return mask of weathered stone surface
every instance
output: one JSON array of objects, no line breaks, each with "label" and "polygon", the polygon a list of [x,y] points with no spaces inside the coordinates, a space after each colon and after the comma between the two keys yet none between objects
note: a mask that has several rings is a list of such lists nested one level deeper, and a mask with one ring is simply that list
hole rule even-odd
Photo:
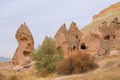
[{"label": "weathered stone surface", "polygon": [[104,39],[114,39],[115,37],[115,32],[120,29],[120,25],[118,21],[117,19],[116,21],[117,18],[118,17],[114,18],[115,19],[108,24],[107,22],[103,22],[101,26],[99,28],[100,33],[101,32]]},{"label": "weathered stone surface", "polygon": [[78,28],[76,24],[77,23],[72,22],[68,31],[68,35],[67,33],[66,37],[70,47],[73,49],[76,48],[74,49],[78,49],[78,47],[82,34]]},{"label": "weathered stone surface", "polygon": [[54,39],[55,40],[58,47],[63,49],[63,50],[65,54],[65,56],[66,56],[72,53],[75,53],[78,49],[79,44],[82,34],[77,27],[76,23],[72,22],[70,26],[69,30],[67,30],[65,24],[62,25],[55,36]]},{"label": "weathered stone surface", "polygon": [[87,33],[81,33],[77,27],[77,25],[73,22],[72,22],[68,31],[67,30],[64,24],[63,26],[62,26],[55,37],[55,40],[58,46],[63,49],[64,52],[66,56],[73,53],[76,53],[78,50],[83,51],[87,53],[94,54],[92,55],[97,54],[101,55],[105,54],[109,54],[113,49],[118,50],[120,51],[120,23],[118,18],[116,17],[110,22],[103,21],[100,26],[99,29],[90,31]]},{"label": "weathered stone surface", "polygon": [[107,8],[103,10],[98,14],[94,16],[93,17],[93,21],[96,21],[107,16],[114,14],[120,11],[120,2],[119,2],[115,4],[114,4]]},{"label": "weathered stone surface", "polygon": [[14,65],[22,65],[30,63],[31,61],[29,57],[29,55],[34,49],[34,41],[31,33],[26,24],[24,22],[24,25],[23,23],[17,31],[16,34],[16,38],[18,42],[18,46],[13,57],[12,61]]},{"label": "weathered stone surface", "polygon": [[56,42],[58,46],[62,45],[62,43],[66,41],[66,37],[65,39],[67,32],[66,26],[67,25],[63,24],[58,31],[55,36],[54,39]]},{"label": "weathered stone surface", "polygon": [[80,42],[79,47],[80,52],[81,51],[85,51],[83,52],[88,53],[94,55],[98,53],[100,51],[101,47],[101,39],[102,41],[101,33],[99,32],[90,32],[88,33],[83,35]]},{"label": "weathered stone surface", "polygon": [[117,50],[113,50],[111,51],[110,52],[110,56],[116,56],[120,55],[120,52]]},{"label": "weathered stone surface", "polygon": [[89,24],[84,27],[82,27],[84,28],[80,30],[84,33],[91,31],[89,30],[94,30],[98,29],[101,23],[105,21],[109,23],[116,17],[118,17],[119,21],[120,19],[120,15],[119,17],[120,13],[120,2],[119,2],[115,4],[114,4],[103,10],[98,14],[93,17],[93,21]]},{"label": "weathered stone surface", "polygon": [[101,32],[102,36],[102,44],[101,53],[104,54],[110,53],[110,51],[114,50],[112,49],[119,50],[120,46],[119,47],[120,39],[120,34],[119,36],[120,30],[120,24],[116,16],[113,21],[112,21],[108,24],[109,23],[105,22],[99,27],[99,31]]}]

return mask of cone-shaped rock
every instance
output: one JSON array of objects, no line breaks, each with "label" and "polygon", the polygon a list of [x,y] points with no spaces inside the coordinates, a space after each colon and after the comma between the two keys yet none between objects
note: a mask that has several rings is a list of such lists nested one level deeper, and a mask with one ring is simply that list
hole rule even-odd
[{"label": "cone-shaped rock", "polygon": [[54,38],[54,39],[59,47],[64,41],[66,41],[65,34],[66,36],[67,32],[66,25],[64,23],[59,29]]},{"label": "cone-shaped rock", "polygon": [[16,34],[16,38],[18,42],[18,46],[13,57],[12,61],[14,65],[22,65],[30,63],[31,61],[29,57],[29,55],[32,51],[33,53],[34,47],[34,41],[31,33],[26,24],[24,22],[24,25],[23,23],[17,31]]},{"label": "cone-shaped rock", "polygon": [[64,23],[59,29],[55,36],[55,38],[62,34],[66,34],[67,32],[66,25]]},{"label": "cone-shaped rock", "polygon": [[72,22],[68,31],[68,34],[66,36],[67,41],[69,45],[69,48],[70,46],[72,50],[77,50],[78,49],[78,45],[81,38],[82,34],[79,30],[76,24],[77,23]]},{"label": "cone-shaped rock", "polygon": [[79,30],[75,22],[72,22],[69,29],[69,33],[78,33],[79,31]]},{"label": "cone-shaped rock", "polygon": [[58,47],[62,48],[64,53],[65,53],[65,56],[70,55],[68,54],[74,53],[78,50],[79,44],[82,34],[79,30],[76,24],[77,23],[72,22],[68,31],[67,30],[65,24],[62,25],[58,31],[54,38],[56,42]]}]

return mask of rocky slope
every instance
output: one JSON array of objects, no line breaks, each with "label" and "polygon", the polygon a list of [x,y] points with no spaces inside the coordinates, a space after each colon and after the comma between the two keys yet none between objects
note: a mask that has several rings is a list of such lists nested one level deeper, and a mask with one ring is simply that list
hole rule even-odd
[{"label": "rocky slope", "polygon": [[98,14],[94,16],[93,17],[93,21],[82,29],[81,31],[85,33],[86,32],[90,32],[88,31],[93,30],[98,29],[98,28],[101,24],[101,23],[105,21],[109,23],[110,22],[116,17],[118,17],[118,21],[120,18],[120,2],[115,4],[114,4],[107,8],[103,10]]}]

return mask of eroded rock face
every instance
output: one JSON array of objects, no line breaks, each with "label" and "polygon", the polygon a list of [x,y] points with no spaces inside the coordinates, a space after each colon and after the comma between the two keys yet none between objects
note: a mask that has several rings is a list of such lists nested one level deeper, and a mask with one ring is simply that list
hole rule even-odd
[{"label": "eroded rock face", "polygon": [[120,37],[119,33],[120,29],[120,24],[116,16],[113,21],[112,21],[108,24],[107,22],[103,23],[99,28],[100,33],[101,31],[102,37],[102,44],[101,53],[105,54],[110,53],[110,51],[114,50],[112,49],[118,50],[120,47],[119,45],[120,41]]},{"label": "eroded rock face", "polygon": [[120,52],[118,50],[114,50],[110,52],[110,56],[119,56],[120,54]]},{"label": "eroded rock face", "polygon": [[94,30],[98,29],[101,23],[105,21],[109,23],[116,17],[118,17],[119,21],[120,19],[120,15],[119,17],[120,13],[120,2],[117,3],[112,5],[105,9],[104,9],[98,14],[94,16],[93,15],[93,19],[91,23],[85,26],[80,30],[84,33],[90,32],[88,31],[93,30]]},{"label": "eroded rock face", "polygon": [[64,23],[59,29],[54,38],[55,42],[56,40],[57,46],[61,46],[64,41],[66,41],[66,37],[65,39],[67,32],[66,25]]},{"label": "eroded rock face", "polygon": [[72,22],[70,26],[69,30],[67,30],[65,24],[62,25],[56,34],[54,38],[54,40],[55,40],[58,47],[63,49],[63,50],[65,54],[65,56],[66,56],[72,53],[76,53],[76,52],[78,49],[79,44],[82,34],[77,27],[76,23]]},{"label": "eroded rock face", "polygon": [[12,61],[14,65],[22,65],[30,63],[31,61],[29,57],[29,55],[32,51],[33,53],[34,47],[34,40],[30,31],[25,23],[21,25],[19,29],[18,29],[16,33],[16,37],[18,44],[18,46],[13,57]]},{"label": "eroded rock face", "polygon": [[102,41],[101,33],[99,32],[90,32],[88,33],[83,35],[80,42],[79,46],[79,50],[82,52],[88,53],[94,55],[98,53],[100,51],[101,47],[101,39]]},{"label": "eroded rock face", "polygon": [[78,46],[81,39],[82,34],[78,28],[76,24],[77,23],[72,22],[68,31],[68,34],[66,36],[68,43],[69,41],[69,47],[70,45],[73,50],[79,49],[78,48]]},{"label": "eroded rock face", "polygon": [[96,21],[101,19],[107,16],[109,16],[113,14],[118,13],[120,10],[120,2],[119,2],[115,4],[114,4],[107,8],[103,10],[98,14],[94,16],[93,17],[93,21]]}]

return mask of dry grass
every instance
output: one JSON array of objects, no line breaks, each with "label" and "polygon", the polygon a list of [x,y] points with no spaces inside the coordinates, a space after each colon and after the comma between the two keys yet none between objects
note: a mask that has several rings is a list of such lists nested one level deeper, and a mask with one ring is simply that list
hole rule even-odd
[{"label": "dry grass", "polygon": [[[55,76],[53,74],[49,75],[49,76],[44,78],[43,77],[37,76],[37,70],[34,68],[31,69],[30,70],[28,69],[28,70],[23,70],[23,71],[16,72],[16,71],[11,70],[10,68],[6,68],[9,67],[11,65],[11,63],[0,63],[0,72],[3,76],[0,77],[0,80],[2,79],[1,77],[4,77],[4,79],[3,80],[49,80]],[[4,76],[5,76],[5,77]]]},{"label": "dry grass", "polygon": [[[120,56],[114,56],[112,57],[106,57],[98,61],[98,63],[105,63],[103,64],[99,64],[102,65],[102,66],[95,70],[84,74],[73,75],[67,76],[63,76],[53,79],[54,80],[120,80]],[[107,67],[108,63],[111,63],[110,62],[114,64],[108,66]],[[103,67],[107,66],[106,67],[106,68]]]},{"label": "dry grass", "polygon": [[[18,72],[13,71],[9,69],[5,69],[1,68],[8,65],[10,64],[8,64],[2,63],[2,67],[1,65],[0,63],[0,73],[4,75],[5,77],[6,75],[6,80],[13,80],[9,78],[16,76],[14,77],[20,78],[20,80],[120,80],[120,56],[114,56],[112,57],[104,57],[103,59],[99,60],[98,61],[99,64],[101,65],[103,66],[101,66],[97,69],[93,71],[88,72],[88,73],[73,75],[64,76],[60,76],[56,74],[50,74],[46,77],[37,76],[37,72],[36,69],[26,70]],[[113,63],[109,65],[109,64],[106,63]]]}]

